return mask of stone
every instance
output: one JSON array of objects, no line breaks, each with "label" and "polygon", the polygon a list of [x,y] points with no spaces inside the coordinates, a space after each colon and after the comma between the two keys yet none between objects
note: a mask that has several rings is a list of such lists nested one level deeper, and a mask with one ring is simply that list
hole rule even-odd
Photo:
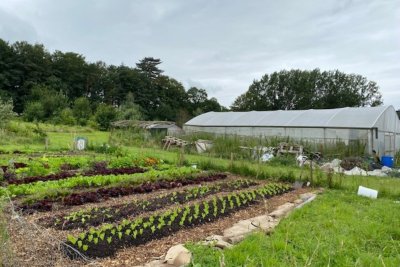
[{"label": "stone", "polygon": [[355,167],[349,171],[344,171],[344,174],[347,175],[356,175],[367,176],[367,172],[364,170],[358,167]]},{"label": "stone", "polygon": [[246,235],[236,235],[238,236],[233,236],[229,238],[229,242],[233,244],[236,244],[242,241],[242,239],[243,241]]},{"label": "stone", "polygon": [[143,267],[166,267],[170,266],[163,261],[163,260],[154,260],[144,265]]},{"label": "stone", "polygon": [[326,163],[324,164],[319,168],[323,171],[326,172],[333,172],[334,170],[334,168],[331,163]]},{"label": "stone", "polygon": [[335,168],[336,168],[340,167],[341,161],[340,159],[335,159],[330,162],[332,167]]},{"label": "stone", "polygon": [[295,204],[291,203],[286,203],[280,206],[275,210],[269,214],[271,216],[275,218],[281,218],[287,215],[295,206]]},{"label": "stone", "polygon": [[191,263],[192,256],[191,252],[187,249],[181,244],[178,245],[174,246],[169,249],[165,257],[165,262],[169,264],[177,267],[181,266],[185,266]]},{"label": "stone", "polygon": [[296,204],[300,204],[304,201],[303,200],[299,198],[299,199],[294,200],[293,203]]},{"label": "stone", "polygon": [[232,244],[231,244],[227,242],[225,237],[220,235],[214,235],[207,237],[203,243],[205,245],[210,245],[223,249],[232,247]]},{"label": "stone", "polygon": [[[257,228],[256,226],[252,225],[251,226],[251,221],[246,221],[248,222],[242,222],[238,223],[231,227],[223,231],[223,236],[229,240],[229,238],[236,236],[240,236],[245,235],[251,232]],[[244,224],[247,223],[246,225]]]},{"label": "stone", "polygon": [[256,217],[250,219],[252,225],[257,227],[262,230],[267,231],[268,231],[276,226],[279,222],[279,220],[269,215],[264,215]]}]

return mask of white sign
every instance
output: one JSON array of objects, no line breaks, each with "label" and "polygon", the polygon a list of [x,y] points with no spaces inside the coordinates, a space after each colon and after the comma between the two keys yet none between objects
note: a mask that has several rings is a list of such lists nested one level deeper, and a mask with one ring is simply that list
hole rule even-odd
[{"label": "white sign", "polygon": [[86,147],[86,139],[82,138],[77,138],[76,141],[76,149],[82,151],[80,150],[84,150]]}]

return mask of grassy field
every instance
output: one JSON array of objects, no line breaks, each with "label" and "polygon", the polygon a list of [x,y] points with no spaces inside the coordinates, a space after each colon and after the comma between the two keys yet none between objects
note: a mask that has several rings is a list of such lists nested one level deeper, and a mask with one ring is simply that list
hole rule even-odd
[{"label": "grassy field", "polygon": [[400,266],[400,229],[399,225],[400,217],[399,209],[400,203],[387,199],[373,200],[357,196],[352,193],[334,190],[329,190],[312,202],[301,209],[296,210],[287,218],[282,221],[270,236],[260,233],[252,235],[238,245],[231,249],[220,251],[209,247],[196,245],[188,245],[194,254],[194,266],[219,266],[222,260],[226,266],[373,266]]},{"label": "grassy field", "polygon": [[[28,151],[33,152],[69,150],[73,149],[73,143],[76,137],[86,137],[91,145],[98,145],[109,142],[110,133],[94,130],[88,127],[72,126],[56,125],[40,123],[36,124],[19,121],[12,121],[8,126],[6,130],[0,130],[0,140],[1,150],[6,151],[13,151],[17,150],[22,151]],[[47,148],[46,145],[46,138],[47,140]]]}]

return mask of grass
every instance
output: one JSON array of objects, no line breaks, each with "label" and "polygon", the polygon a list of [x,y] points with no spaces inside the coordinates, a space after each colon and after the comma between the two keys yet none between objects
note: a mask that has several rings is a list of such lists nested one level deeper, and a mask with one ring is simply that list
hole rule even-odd
[{"label": "grass", "polygon": [[[1,150],[6,151],[14,151],[16,150],[32,152],[43,151],[54,151],[69,150],[73,149],[73,143],[76,137],[86,137],[90,144],[100,145],[109,141],[110,133],[95,130],[88,127],[56,125],[41,123],[37,124],[19,121],[11,121],[6,129],[0,130],[0,140]],[[46,135],[47,137],[47,150],[46,147]]]},{"label": "grass", "polygon": [[[236,174],[261,179],[269,179],[279,181],[285,181],[292,182],[295,180],[300,180],[307,181],[311,180],[311,174],[308,168],[302,169],[296,166],[290,165],[286,166],[273,164],[251,162],[244,160],[235,160],[231,161],[226,159],[208,157],[207,155],[200,155],[184,154],[183,156],[185,163],[196,163],[200,169],[222,171],[227,171]],[[337,189],[341,189],[350,192],[356,192],[360,185],[378,190],[379,192],[379,197],[386,197],[395,199],[400,197],[400,178],[384,177],[362,176],[347,176],[340,174],[334,174],[332,178],[332,186]],[[170,163],[175,164],[179,162],[179,152],[165,151],[160,149],[150,148],[140,148],[130,147],[126,149],[131,153],[136,154],[152,155],[166,160]],[[315,186],[328,186],[328,175],[320,171],[314,171],[312,181]]]},{"label": "grass", "polygon": [[293,212],[290,216],[282,221],[270,236],[260,233],[251,235],[238,245],[232,248],[220,252],[210,247],[198,245],[188,245],[194,256],[194,266],[219,266],[222,258],[226,266],[360,266],[400,266],[400,229],[399,225],[400,217],[399,209],[400,204],[388,199],[378,199],[374,200],[357,196],[352,193],[334,190],[329,190],[314,201],[302,208]]}]

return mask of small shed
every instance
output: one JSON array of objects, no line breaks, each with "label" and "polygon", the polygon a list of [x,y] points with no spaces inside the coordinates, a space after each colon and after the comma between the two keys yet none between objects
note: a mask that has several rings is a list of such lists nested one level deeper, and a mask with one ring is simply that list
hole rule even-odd
[{"label": "small shed", "polygon": [[183,132],[182,128],[181,128],[174,123],[176,122],[164,121],[138,121],[128,120],[125,120],[121,121],[117,121],[112,123],[113,128],[138,128],[146,130],[150,133],[153,134],[170,135],[174,136],[182,134]]}]

